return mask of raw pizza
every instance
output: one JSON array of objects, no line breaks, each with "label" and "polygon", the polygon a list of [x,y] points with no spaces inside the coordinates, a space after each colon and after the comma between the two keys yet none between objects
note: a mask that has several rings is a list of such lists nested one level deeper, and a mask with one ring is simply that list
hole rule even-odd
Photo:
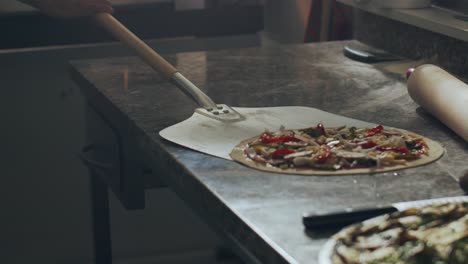
[{"label": "raw pizza", "polygon": [[440,144],[421,136],[404,130],[384,127],[380,125],[371,128],[341,127],[329,128],[320,123],[316,126],[302,129],[286,129],[282,126],[278,132],[266,131],[256,137],[243,141],[234,148],[230,155],[232,159],[253,168],[268,171],[297,174],[324,175],[350,174],[380,172],[417,166],[429,163],[439,158],[444,152]]},{"label": "raw pizza", "polygon": [[335,264],[426,264],[434,263],[439,264],[468,264],[468,203],[449,203],[429,206],[419,209],[409,209],[402,212],[397,212],[372,219],[345,228],[333,237],[335,242],[331,248],[330,263]]}]

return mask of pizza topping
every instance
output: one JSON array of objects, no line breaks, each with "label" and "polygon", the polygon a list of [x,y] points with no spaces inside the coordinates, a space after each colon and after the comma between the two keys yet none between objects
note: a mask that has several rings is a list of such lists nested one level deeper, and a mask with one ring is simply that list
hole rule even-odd
[{"label": "pizza topping", "polygon": [[275,150],[271,155],[273,159],[278,159],[282,158],[287,155],[290,154],[294,153],[294,151],[286,148],[282,148]]},{"label": "pizza topping", "polygon": [[312,154],[314,152],[312,151],[303,151],[299,152],[295,152],[284,156],[284,159],[290,159],[300,157],[308,156]]},{"label": "pizza topping", "polygon": [[307,135],[313,138],[319,137],[320,136],[324,134],[321,129],[310,127],[312,128],[307,128],[302,130],[301,132],[302,132]]},{"label": "pizza topping", "polygon": [[372,128],[341,127],[333,128],[325,128],[324,124],[320,123],[313,127],[294,130],[281,127],[279,132],[264,131],[258,138],[247,145],[244,153],[247,158],[279,168],[292,168],[296,167],[329,170],[364,168],[399,165],[404,164],[409,160],[415,160],[428,153],[428,147],[422,138],[396,129],[389,129],[379,125]]},{"label": "pizza topping", "polygon": [[331,151],[330,148],[326,145],[321,145],[320,149],[318,153],[315,157],[316,162],[322,164],[326,162],[330,156],[331,155]]},{"label": "pizza topping", "polygon": [[359,144],[363,149],[367,149],[372,148],[378,145],[375,142],[371,141],[366,141],[366,142]]},{"label": "pizza topping", "polygon": [[326,136],[327,136],[327,133],[322,123],[321,122],[317,125],[316,129],[319,131],[321,135]]},{"label": "pizza topping", "polygon": [[300,141],[300,139],[298,139],[292,136],[286,135],[276,136],[276,137],[272,135],[272,134],[268,132],[264,132],[260,137],[263,143],[268,143],[295,142]]},{"label": "pizza topping", "polygon": [[310,158],[302,157],[298,157],[294,158],[292,162],[293,162],[293,164],[297,167],[304,167],[309,166],[309,165],[311,162]]},{"label": "pizza topping", "polygon": [[292,148],[297,148],[309,146],[308,145],[306,142],[294,142],[290,141],[292,142],[286,142],[285,141],[284,146]]},{"label": "pizza topping", "polygon": [[378,125],[375,127],[367,130],[366,138],[367,137],[373,136],[382,132],[384,128],[383,127],[382,125]]},{"label": "pizza topping", "polygon": [[364,153],[359,152],[345,151],[336,151],[335,154],[338,157],[343,158],[348,160],[355,159],[364,159],[368,156]]},{"label": "pizza topping", "polygon": [[391,151],[393,152],[405,154],[408,153],[409,150],[405,147],[396,146],[394,147],[377,147],[377,150],[384,151]]}]

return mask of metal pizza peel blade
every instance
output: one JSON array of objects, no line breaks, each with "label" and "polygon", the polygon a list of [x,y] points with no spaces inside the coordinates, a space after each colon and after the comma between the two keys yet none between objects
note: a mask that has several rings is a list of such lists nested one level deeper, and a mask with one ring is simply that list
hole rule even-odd
[{"label": "metal pizza peel blade", "polygon": [[225,159],[231,159],[229,154],[234,147],[242,141],[255,136],[267,130],[272,131],[276,131],[282,126],[291,129],[296,129],[314,126],[322,121],[325,127],[335,127],[345,125],[349,126],[364,127],[374,126],[373,124],[341,116],[313,108],[294,106],[287,106],[283,107],[272,107],[250,108],[233,107],[244,119],[234,122],[225,121],[211,118],[199,112],[204,109],[197,109],[193,115],[186,120],[160,131],[160,135],[167,140],[191,149]]}]

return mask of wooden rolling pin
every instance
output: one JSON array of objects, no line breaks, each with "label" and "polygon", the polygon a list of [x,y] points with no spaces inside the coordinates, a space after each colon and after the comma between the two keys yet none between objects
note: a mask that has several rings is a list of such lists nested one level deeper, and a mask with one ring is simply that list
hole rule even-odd
[{"label": "wooden rolling pin", "polygon": [[468,141],[468,85],[442,69],[434,65],[426,64],[418,67],[410,74],[407,84],[409,94],[413,100],[451,129],[466,141]]}]

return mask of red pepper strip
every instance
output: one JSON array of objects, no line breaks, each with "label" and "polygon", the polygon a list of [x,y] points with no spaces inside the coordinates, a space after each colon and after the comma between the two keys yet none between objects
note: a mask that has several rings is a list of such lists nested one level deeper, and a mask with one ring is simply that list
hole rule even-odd
[{"label": "red pepper strip", "polygon": [[382,151],[391,151],[403,154],[405,154],[409,152],[409,149],[405,147],[377,147],[377,150]]},{"label": "red pepper strip", "polygon": [[329,147],[326,145],[320,145],[322,153],[316,158],[317,163],[325,163],[330,156],[331,152]]},{"label": "red pepper strip", "polygon": [[260,137],[263,143],[269,143],[288,142],[296,142],[301,141],[301,140],[292,136],[284,135],[276,137],[272,137],[267,134],[263,133]]},{"label": "red pepper strip", "polygon": [[373,136],[377,134],[381,133],[384,128],[382,125],[378,125],[375,127],[367,130],[367,132],[368,132],[365,137],[368,137]]},{"label": "red pepper strip", "polygon": [[320,131],[321,135],[322,135],[326,136],[326,132],[324,127],[323,124],[324,123],[319,122],[321,123],[317,124],[316,128]]},{"label": "red pepper strip", "polygon": [[377,144],[375,142],[371,141],[367,141],[362,144],[359,145],[364,149],[367,149],[375,147]]},{"label": "red pepper strip", "polygon": [[283,158],[285,156],[289,154],[291,154],[295,152],[295,151],[285,148],[281,148],[276,150],[272,153],[272,158],[275,159]]}]

